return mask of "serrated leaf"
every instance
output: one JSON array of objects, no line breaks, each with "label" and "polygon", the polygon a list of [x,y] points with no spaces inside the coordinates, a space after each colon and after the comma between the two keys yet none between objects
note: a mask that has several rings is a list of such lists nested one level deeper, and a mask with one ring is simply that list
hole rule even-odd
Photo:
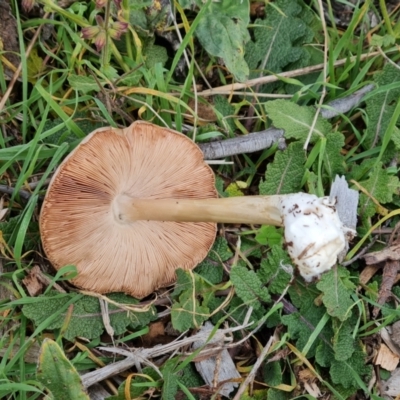
[{"label": "serrated leaf", "polygon": [[284,251],[280,245],[273,245],[267,257],[263,258],[261,262],[261,267],[259,271],[258,270],[258,275],[263,283],[268,284],[268,289],[270,293],[281,294],[287,286],[292,278],[291,274],[284,270],[283,266],[291,267],[291,261],[286,251]]},{"label": "serrated leaf", "polygon": [[376,211],[376,206],[370,196],[376,199],[379,203],[383,204],[391,202],[393,198],[393,194],[397,191],[400,186],[399,179],[398,177],[388,174],[386,170],[382,168],[382,163],[378,163],[372,170],[370,176],[367,180],[360,182],[360,185],[371,195],[369,196],[361,192],[360,198],[359,215],[366,217],[370,217],[374,215]]},{"label": "serrated leaf", "polygon": [[[311,302],[308,307],[301,308],[300,312],[296,312],[289,315],[282,316],[282,323],[287,326],[290,337],[296,341],[296,347],[301,350],[305,347],[312,333],[325,313],[324,307],[318,307]],[[307,353],[307,357],[310,358],[315,355],[316,348],[320,341],[316,340]],[[323,337],[329,337],[325,333]],[[327,328],[324,328],[324,334]]]},{"label": "serrated leaf", "polygon": [[71,363],[66,357],[64,353],[57,343],[52,340],[45,338],[41,347],[36,375],[37,380],[41,382],[49,391],[52,395],[54,399],[61,400],[89,400],[89,397],[84,388],[80,377],[78,373]]},{"label": "serrated leaf", "polygon": [[270,295],[266,287],[263,286],[261,281],[254,271],[250,271],[245,267],[234,265],[231,270],[230,278],[235,288],[236,295],[242,299],[245,304],[251,305],[255,309],[259,309],[261,306],[261,302],[270,302]]},{"label": "serrated leaf", "polygon": [[175,400],[178,389],[178,379],[174,373],[167,372],[163,374],[164,376],[164,384],[162,390],[162,399],[169,400]]},{"label": "serrated leaf", "polygon": [[344,145],[344,137],[341,133],[337,132],[332,132],[327,134],[326,139],[327,139],[325,151],[323,159],[324,163],[324,167],[329,177],[333,180],[335,176],[344,173],[344,156],[340,153]]},{"label": "serrated leaf", "polygon": [[268,164],[267,170],[265,176],[265,181],[260,183],[259,187],[260,195],[285,194],[299,192],[302,178],[305,172],[305,168],[304,164],[306,159],[302,148],[302,144],[298,142],[294,142],[289,145],[286,150],[275,154],[274,162]]},{"label": "serrated leaf", "polygon": [[355,286],[349,279],[350,275],[349,271],[342,267],[339,266],[331,270],[322,275],[321,279],[317,284],[317,288],[323,292],[322,300],[327,310],[328,314],[339,319],[339,320],[344,321],[350,317],[351,317],[351,310],[354,304],[351,296],[354,290]]},{"label": "serrated leaf", "polygon": [[356,321],[354,321],[354,318],[350,318],[343,322],[338,323],[337,319],[333,319],[334,329],[335,334],[334,335],[333,340],[334,358],[339,361],[345,361],[349,359],[353,355],[355,348],[355,341],[352,334]]},{"label": "serrated leaf", "polygon": [[[304,143],[310,132],[316,112],[315,107],[300,106],[289,100],[277,99],[279,100],[268,101],[265,105],[266,110],[275,127],[284,130],[286,139],[296,139]],[[312,132],[311,142],[313,142],[320,137],[326,137],[326,135],[332,131],[331,123],[319,116]]]},{"label": "serrated leaf", "polygon": [[187,387],[189,388],[198,387],[204,385],[204,381],[196,370],[193,364],[194,363],[188,363],[182,371],[179,371],[178,376],[179,381]]},{"label": "serrated leaf", "polygon": [[[71,318],[67,328],[64,334],[65,338],[72,341],[77,336],[83,337],[90,339],[99,337],[103,333],[104,328],[99,301],[97,298],[89,296],[83,296],[73,304],[73,310]],[[57,312],[64,304],[76,295],[70,294],[60,297],[54,297],[55,292],[50,292],[49,295],[38,296],[44,300],[22,306],[22,313],[28,318],[34,321],[36,325],[39,325]],[[113,304],[109,304],[108,308],[110,312],[110,322],[116,334],[121,334],[126,331],[127,326],[131,324],[135,327],[145,325],[156,317],[155,309],[150,307],[150,310],[145,312],[136,312],[124,310]],[[109,297],[124,304],[133,305],[138,303],[138,300],[123,294],[116,294]],[[62,327],[66,317],[66,313],[62,313],[50,324],[48,324],[46,328],[51,330],[58,329]]]},{"label": "serrated leaf", "polygon": [[168,56],[166,48],[162,46],[160,46],[153,44],[149,44],[144,50],[144,57],[147,70],[148,69],[150,69],[154,67],[156,63],[160,63],[163,65],[167,62],[168,58]]},{"label": "serrated leaf", "polygon": [[68,78],[68,82],[71,87],[75,90],[80,91],[84,93],[89,93],[92,91],[100,91],[101,89],[98,82],[97,82],[93,76],[87,76],[71,74]]},{"label": "serrated leaf", "polygon": [[330,369],[330,373],[333,383],[339,384],[346,388],[352,387],[356,389],[360,389],[360,385],[359,382],[364,380],[371,374],[372,370],[372,365],[366,365],[366,355],[359,347],[353,354],[351,358],[345,361],[340,361],[334,360]]},{"label": "serrated leaf", "polygon": [[[392,117],[398,100],[400,97],[400,85],[395,85],[394,88],[379,92],[372,97],[366,100],[366,110],[368,117],[368,124],[365,133],[365,140],[363,144],[366,149],[369,149],[378,145],[387,128]],[[387,62],[382,71],[376,74],[374,80],[377,86],[380,87],[400,82],[400,70],[396,67]]]},{"label": "serrated leaf", "polygon": [[215,285],[220,283],[222,281],[223,275],[223,266],[219,264],[217,266],[216,264],[206,260],[202,262],[195,268],[194,272],[202,277],[208,282]]},{"label": "serrated leaf", "polygon": [[220,236],[218,236],[215,241],[207,257],[214,261],[218,262],[222,262],[226,261],[232,257],[233,253],[228,244],[227,240],[224,238]]},{"label": "serrated leaf", "polygon": [[248,43],[246,47],[246,59],[251,69],[256,70],[261,69],[278,73],[291,64],[296,64],[295,68],[301,68],[302,66],[309,65],[310,59],[310,54],[303,48],[303,44],[311,42],[314,35],[312,30],[306,25],[312,21],[312,14],[296,0],[279,0],[274,2],[274,6],[269,6],[267,10],[265,19],[257,19],[254,23],[254,41]]},{"label": "serrated leaf", "polygon": [[201,305],[198,299],[194,298],[194,296],[188,291],[182,294],[179,298],[179,302],[174,302],[171,309],[171,318],[173,327],[179,331],[182,332],[192,328],[198,328],[203,322],[209,318],[210,311],[208,307]]},{"label": "serrated leaf", "polygon": [[400,129],[395,126],[393,130],[393,132],[391,136],[391,139],[397,151],[399,151],[400,149]]},{"label": "serrated leaf", "polygon": [[209,54],[223,59],[226,66],[238,81],[244,81],[248,78],[249,70],[247,64],[244,59],[244,45],[250,38],[247,28],[250,13],[249,8],[249,0],[242,0],[239,2],[233,2],[230,0],[222,0],[218,2],[211,2],[208,7],[205,13],[199,22],[195,33],[202,45]]}]

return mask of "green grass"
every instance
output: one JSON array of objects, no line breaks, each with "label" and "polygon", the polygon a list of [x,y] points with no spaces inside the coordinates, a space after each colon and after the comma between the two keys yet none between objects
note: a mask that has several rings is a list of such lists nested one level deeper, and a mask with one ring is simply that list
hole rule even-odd
[{"label": "green grass", "polygon": [[[8,50],[4,32],[0,32],[0,131],[0,187],[7,212],[0,222],[0,397],[6,399],[40,399],[53,389],[45,380],[66,377],[65,387],[79,381],[78,375],[124,359],[97,347],[139,347],[148,339],[151,347],[165,342],[166,332],[155,338],[149,333],[172,322],[170,340],[185,330],[189,338],[208,320],[221,329],[241,326],[249,315],[251,324],[230,334],[238,350],[234,361],[241,375],[238,397],[245,399],[288,399],[308,394],[300,373],[309,373],[321,393],[338,398],[383,398],[380,384],[369,385],[373,369],[372,352],[380,350],[375,339],[382,329],[400,319],[396,301],[390,298],[381,305],[379,294],[388,271],[377,270],[366,282],[361,274],[367,268],[359,252],[381,250],[394,243],[400,211],[399,155],[400,147],[400,5],[392,9],[383,1],[367,1],[357,7],[346,25],[334,23],[319,11],[319,1],[265,1],[265,15],[249,17],[249,2],[174,1],[176,25],[162,13],[149,14],[144,1],[122,0],[119,12],[112,1],[103,9],[96,9],[93,1],[74,1],[62,8],[51,0],[35,0],[34,12],[24,11],[12,0],[10,10],[15,19],[15,33],[19,38],[19,48]],[[112,339],[105,329],[100,308],[89,309],[93,301],[66,282],[75,268],[69,265],[57,273],[52,270],[41,247],[38,221],[42,200],[54,170],[88,133],[101,126],[125,127],[138,118],[181,131],[200,144],[212,139],[223,140],[274,127],[284,129],[288,149],[281,151],[276,145],[261,151],[229,157],[213,166],[220,196],[279,193],[301,191],[326,196],[336,174],[344,175],[352,187],[361,193],[356,237],[345,260],[353,260],[346,267],[338,266],[310,285],[281,266],[292,264],[283,246],[283,230],[246,226],[222,226],[210,255],[192,272],[178,272],[176,285],[142,301],[110,300],[116,316],[110,323],[117,333]],[[134,363],[126,373],[119,373],[120,385],[112,378],[102,385],[114,399],[135,398],[198,398],[203,393],[218,399],[217,389],[207,388],[194,366],[199,351],[182,357],[172,351],[143,363],[141,372]],[[322,135],[313,134],[307,150],[300,150],[311,130],[317,107],[347,97],[372,82],[375,86],[356,107],[325,122],[320,118],[315,122]],[[128,22],[117,41],[107,34],[103,48],[96,48],[94,37],[82,36],[82,28],[97,27],[96,14]],[[276,76],[275,82],[250,84],[243,96],[235,86],[219,96],[202,95],[203,91],[236,82],[245,73],[247,81],[265,76]],[[61,349],[59,367],[41,369],[36,364],[58,348],[48,344],[38,360],[37,352],[46,337],[54,340]],[[41,266],[46,295],[29,293],[25,280],[35,265]],[[9,77],[9,50],[20,54],[21,70],[18,81],[11,83]],[[253,391],[248,388],[246,379],[272,334],[275,338],[254,376]],[[207,17],[216,23],[213,35],[201,35]],[[72,395],[66,388],[63,399],[86,398],[83,389]],[[159,35],[177,34],[174,47]],[[387,379],[391,375],[382,365],[379,379]],[[371,12],[378,14],[378,26],[371,26]],[[300,121],[309,121],[304,133],[297,129]],[[308,74],[307,67],[323,64],[323,68]],[[220,55],[209,38],[218,37]],[[400,291],[396,283],[391,289],[398,298]],[[329,49],[324,56],[325,30]],[[28,200],[19,194],[22,190],[30,193]],[[47,18],[38,16],[38,9],[45,11]],[[81,318],[86,324],[78,336]],[[381,226],[387,233],[373,232]],[[223,14],[232,20],[223,22]]]}]

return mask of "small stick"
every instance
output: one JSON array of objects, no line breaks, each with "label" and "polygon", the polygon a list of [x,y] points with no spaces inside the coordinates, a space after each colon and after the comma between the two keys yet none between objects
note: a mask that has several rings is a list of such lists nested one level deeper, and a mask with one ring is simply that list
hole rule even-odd
[{"label": "small stick", "polygon": [[[313,66],[302,68],[296,70],[285,72],[278,74],[265,76],[249,80],[243,83],[238,83],[221,86],[210,90],[210,89],[199,92],[198,95],[201,96],[206,97],[218,94],[225,94],[230,95],[232,91],[249,88],[258,84],[264,84],[279,81],[280,77],[285,78],[306,75],[310,73],[322,70],[324,67],[324,62]],[[358,58],[357,56],[353,56],[349,58],[344,58],[335,62],[333,66],[340,66],[345,64],[350,61],[352,62],[358,59],[362,61],[375,56],[380,55],[380,51],[375,51],[367,54],[363,54]]]},{"label": "small stick", "polygon": [[[278,147],[281,151],[286,148],[284,136],[284,130],[272,127],[262,131],[251,133],[234,138],[199,144],[200,148],[204,154],[204,159],[208,160],[219,159],[237,154],[250,153],[266,149],[278,142]],[[375,86],[370,84],[350,95],[341,99],[330,102],[320,109],[320,115],[324,118],[331,119],[350,110],[362,101],[363,97],[369,92],[373,90]]]}]

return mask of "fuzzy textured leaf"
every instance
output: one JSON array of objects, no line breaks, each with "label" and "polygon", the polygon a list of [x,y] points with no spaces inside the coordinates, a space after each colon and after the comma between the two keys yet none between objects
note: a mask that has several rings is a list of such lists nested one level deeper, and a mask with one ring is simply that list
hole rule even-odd
[{"label": "fuzzy textured leaf", "polygon": [[217,266],[215,262],[212,262],[205,260],[198,265],[194,271],[194,272],[202,277],[208,282],[211,284],[217,284],[221,282],[223,277],[223,266],[219,264]]},{"label": "fuzzy textured leaf", "polygon": [[248,43],[246,47],[246,59],[249,65],[250,69],[261,69],[278,73],[292,64],[296,64],[297,68],[308,65],[310,61],[310,55],[303,46],[311,41],[314,35],[308,24],[312,21],[312,15],[299,1],[293,0],[279,0],[274,2],[274,6],[269,6],[266,11],[266,19],[257,19],[254,24],[254,41]]},{"label": "fuzzy textured leaf", "polygon": [[235,288],[237,296],[241,298],[243,302],[253,306],[254,309],[257,309],[261,307],[261,302],[270,302],[270,295],[266,287],[263,287],[262,282],[254,271],[250,271],[245,267],[234,265],[231,270],[230,278]]},{"label": "fuzzy textured leaf", "polygon": [[208,319],[210,313],[209,308],[201,305],[200,304],[199,300],[195,299],[195,300],[191,297],[186,292],[179,298],[179,302],[174,302],[174,303],[171,309],[171,315],[173,327],[179,331],[183,332],[191,328],[198,328],[204,321]]},{"label": "fuzzy textured leaf", "polygon": [[229,71],[234,75],[236,80],[243,81],[248,78],[249,71],[248,66],[244,59],[244,45],[250,38],[247,28],[249,21],[249,0],[243,0],[239,2],[233,2],[230,0],[222,0],[219,2],[211,2],[199,23],[196,30],[196,34],[200,42],[207,52],[214,56],[222,58]]},{"label": "fuzzy textured leaf", "polygon": [[350,358],[353,354],[355,349],[355,342],[353,338],[352,333],[357,321],[355,321],[354,318],[350,318],[343,322],[333,319],[332,321],[335,326],[334,329],[335,334],[333,340],[334,357],[338,361],[345,361]]},{"label": "fuzzy textured leaf", "polygon": [[289,145],[285,151],[276,153],[273,162],[268,164],[265,176],[265,181],[261,182],[259,186],[260,195],[286,194],[298,192],[300,189],[300,183],[305,172],[305,168],[304,164],[306,160],[305,155],[300,142],[294,142]]},{"label": "fuzzy textured leaf", "polygon": [[[366,101],[366,110],[369,118],[367,128],[365,132],[364,148],[369,149],[378,145],[388,126],[395,109],[397,101],[400,97],[400,85],[398,84],[393,88],[380,92]],[[378,87],[400,82],[400,70],[389,63],[387,63],[381,72],[377,73],[374,80]]]},{"label": "fuzzy textured leaf", "polygon": [[326,139],[327,139],[325,151],[323,160],[324,162],[324,167],[330,179],[333,180],[335,176],[344,173],[345,158],[341,153],[341,151],[344,146],[344,137],[341,133],[337,132],[332,132],[327,134]]},{"label": "fuzzy textured leaf", "polygon": [[268,289],[270,293],[277,294],[281,294],[286,287],[289,283],[291,279],[291,274],[286,271],[282,267],[291,268],[291,261],[286,251],[284,251],[280,245],[275,245],[271,247],[271,251],[269,252],[268,257],[263,258],[261,262],[261,267],[259,271],[258,270],[258,275],[263,283],[268,284]]},{"label": "fuzzy textured leaf", "polygon": [[[69,323],[64,335],[65,338],[72,341],[77,336],[83,337],[90,339],[100,337],[104,330],[104,328],[99,301],[96,297],[84,296],[73,304],[73,312]],[[126,329],[128,325],[135,327],[146,325],[156,317],[155,309],[153,307],[145,312],[136,312],[124,310],[113,304],[109,304],[108,308],[110,312],[110,322],[116,335],[122,334]],[[22,311],[26,317],[34,321],[37,326],[55,313],[69,300],[73,298],[75,294],[69,294],[62,297],[54,297],[55,292],[52,292],[48,295],[39,296],[43,301],[27,304],[22,307]],[[131,305],[137,304],[138,300],[123,294],[112,294],[108,297],[117,303]],[[66,313],[62,313],[46,328],[51,330],[61,328],[66,318]]]},{"label": "fuzzy textured leaf", "polygon": [[[272,121],[275,127],[285,130],[285,139],[296,139],[304,143],[311,129],[316,111],[314,107],[300,106],[288,100],[278,99],[266,103],[265,106],[268,116]],[[319,115],[312,134],[311,142],[315,142],[318,137],[326,137],[332,130],[331,124]]]},{"label": "fuzzy textured leaf", "polygon": [[[398,191],[400,185],[398,176],[389,175],[385,169],[384,170],[381,162],[372,169],[370,176],[367,180],[360,182],[360,185],[374,198],[381,204],[385,204],[391,202],[393,198],[393,194]],[[363,217],[370,217],[374,215],[376,211],[376,206],[373,201],[372,198],[361,192],[360,199],[359,214]]]},{"label": "fuzzy textured leaf", "polygon": [[214,261],[218,262],[222,262],[226,261],[233,256],[233,253],[228,244],[227,240],[221,236],[218,236],[215,241],[207,257]]},{"label": "fuzzy textured leaf", "polygon": [[[301,350],[304,348],[307,343],[312,332],[318,324],[321,319],[324,315],[325,311],[323,307],[318,307],[312,302],[306,307],[302,307],[299,312],[295,312],[289,315],[282,316],[282,323],[287,326],[291,338],[296,340],[296,347]],[[311,347],[307,354],[308,358],[315,356],[316,347],[319,341],[316,341]],[[328,328],[324,328],[323,333],[326,329]]]},{"label": "fuzzy textured leaf", "polygon": [[358,390],[359,386],[358,380],[365,380],[371,374],[372,370],[372,365],[366,365],[366,355],[358,345],[358,348],[353,354],[351,358],[345,361],[340,361],[334,360],[330,369],[330,374],[333,382],[341,385],[346,388],[352,387]]},{"label": "fuzzy textured leaf", "polygon": [[95,91],[97,92],[101,90],[101,86],[99,84],[94,78],[93,76],[87,76],[71,74],[68,78],[68,82],[71,87],[75,90],[82,91],[80,92],[86,93],[90,93],[91,91]]},{"label": "fuzzy textured leaf", "polygon": [[54,399],[61,400],[68,400],[72,399],[81,400],[89,400],[89,397],[84,388],[80,377],[78,373],[71,363],[66,357],[63,351],[55,341],[46,338],[43,342],[40,353],[36,376],[38,380],[50,391]]},{"label": "fuzzy textured leaf", "polygon": [[355,286],[349,279],[350,275],[349,271],[342,267],[339,266],[331,270],[322,275],[321,280],[317,283],[317,288],[323,292],[322,300],[327,310],[328,314],[339,319],[339,320],[344,321],[352,315],[351,310],[354,303],[350,296],[354,292]]}]

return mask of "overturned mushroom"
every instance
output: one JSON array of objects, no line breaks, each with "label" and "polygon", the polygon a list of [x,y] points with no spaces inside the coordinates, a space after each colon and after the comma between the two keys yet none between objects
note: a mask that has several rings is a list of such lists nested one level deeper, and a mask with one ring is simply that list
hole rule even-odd
[{"label": "overturned mushroom", "polygon": [[64,160],[52,179],[43,205],[40,220],[43,247],[49,259],[57,269],[67,264],[75,264],[79,274],[72,282],[79,287],[101,293],[122,291],[139,298],[173,282],[176,268],[192,269],[206,256],[214,240],[217,222],[285,226],[285,236],[289,253],[307,281],[333,267],[346,242],[342,225],[334,207],[328,199],[302,193],[286,195],[237,197],[218,199],[212,171],[204,162],[202,153],[195,144],[182,134],[144,122],[139,121],[124,129],[102,128],[93,132]]}]

